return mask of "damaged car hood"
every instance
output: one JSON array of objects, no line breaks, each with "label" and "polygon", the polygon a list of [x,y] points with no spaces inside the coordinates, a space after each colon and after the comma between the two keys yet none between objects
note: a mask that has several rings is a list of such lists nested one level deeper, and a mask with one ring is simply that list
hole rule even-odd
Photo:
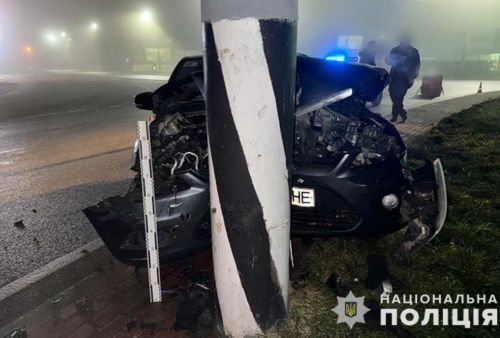
[{"label": "damaged car hood", "polygon": [[[352,96],[359,100],[367,102],[374,100],[390,81],[389,75],[385,69],[367,65],[328,61],[324,59],[310,57],[299,53],[297,57],[297,74],[296,105],[298,110],[304,110],[303,108],[324,100],[336,93],[344,92],[350,90]],[[204,91],[204,78],[203,59],[200,55],[183,59],[173,71],[167,84],[159,88],[154,94],[161,96],[177,87],[184,82],[194,80],[203,95]]]}]

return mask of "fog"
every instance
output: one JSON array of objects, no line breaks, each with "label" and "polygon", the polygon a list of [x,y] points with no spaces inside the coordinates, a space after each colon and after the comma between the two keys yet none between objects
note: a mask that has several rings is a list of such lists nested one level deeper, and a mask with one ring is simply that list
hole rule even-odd
[{"label": "fog", "polygon": [[[4,72],[51,68],[91,70],[111,70],[127,72],[168,72],[181,56],[200,53],[202,48],[200,16],[200,0],[165,0],[149,1],[105,0],[0,0],[0,69]],[[465,75],[475,71],[498,73],[500,46],[500,0],[299,0],[299,16],[298,43],[299,51],[313,56],[322,57],[337,49],[348,49],[348,53],[355,54],[370,40],[378,41],[380,60],[392,45],[396,45],[402,32],[411,33],[414,45],[420,50],[426,71]]]}]

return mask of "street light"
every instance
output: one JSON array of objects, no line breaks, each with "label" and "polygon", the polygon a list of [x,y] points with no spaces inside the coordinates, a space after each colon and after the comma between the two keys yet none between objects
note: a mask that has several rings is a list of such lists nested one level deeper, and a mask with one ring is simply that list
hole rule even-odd
[{"label": "street light", "polygon": [[65,38],[67,36],[66,32],[63,31],[61,32],[60,33],[61,38]]},{"label": "street light", "polygon": [[149,25],[153,23],[154,16],[152,11],[149,9],[144,9],[141,13],[141,22],[146,25]]},{"label": "street light", "polygon": [[[144,26],[148,26],[150,27],[153,25],[154,21],[154,15],[152,10],[150,9],[143,9],[140,14],[140,20]],[[161,62],[160,43],[158,42],[157,51],[157,65],[155,69],[156,70],[160,72],[161,72]],[[159,41],[160,38],[157,31],[156,33],[157,37],[156,37],[158,41]]]},{"label": "street light", "polygon": [[89,26],[90,31],[95,32],[99,30],[99,24],[96,22],[91,22]]},{"label": "street light", "polygon": [[27,55],[32,55],[33,51],[32,47],[30,46],[24,46],[23,51],[24,54]]},{"label": "street light", "polygon": [[58,39],[55,33],[50,32],[45,35],[45,39],[48,43],[52,45],[56,44]]}]

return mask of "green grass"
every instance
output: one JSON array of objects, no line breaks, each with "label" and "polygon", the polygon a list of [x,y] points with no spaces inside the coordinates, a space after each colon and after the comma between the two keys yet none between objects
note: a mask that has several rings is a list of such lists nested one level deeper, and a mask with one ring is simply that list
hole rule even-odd
[{"label": "green grass", "polygon": [[[333,271],[340,275],[347,289],[353,291],[358,297],[364,295],[368,299],[378,300],[362,285],[367,276],[366,257],[370,252],[387,256],[390,272],[403,283],[395,292],[399,294],[467,294],[495,294],[500,297],[500,256],[499,252],[500,232],[500,99],[473,107],[444,120],[428,133],[410,142],[409,153],[412,165],[426,157],[442,159],[446,172],[449,202],[448,217],[444,228],[437,238],[407,261],[401,262],[393,257],[403,232],[375,241],[349,240],[337,239],[315,243],[305,257],[310,273],[305,288],[292,291],[290,299],[290,315],[288,324],[269,337],[391,337],[391,333],[384,331],[370,331],[363,325],[357,324],[352,331],[344,324],[336,325],[336,316],[331,310],[336,304],[336,298],[324,283]],[[423,326],[406,327],[412,335],[420,337],[499,337],[500,333],[494,328],[473,328],[467,331],[463,328]],[[423,307],[419,304],[416,308],[423,316]]]}]

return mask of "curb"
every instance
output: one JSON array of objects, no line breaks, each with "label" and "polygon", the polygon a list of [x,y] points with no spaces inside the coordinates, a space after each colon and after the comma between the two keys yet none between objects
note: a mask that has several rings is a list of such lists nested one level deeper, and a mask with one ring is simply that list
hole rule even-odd
[{"label": "curb", "polygon": [[114,260],[100,239],[92,242],[76,250],[71,253],[59,258],[39,269],[5,286],[0,289],[0,328],[1,328],[32,309],[52,298],[57,294],[89,276],[102,266],[106,264],[110,261],[114,263]]}]

